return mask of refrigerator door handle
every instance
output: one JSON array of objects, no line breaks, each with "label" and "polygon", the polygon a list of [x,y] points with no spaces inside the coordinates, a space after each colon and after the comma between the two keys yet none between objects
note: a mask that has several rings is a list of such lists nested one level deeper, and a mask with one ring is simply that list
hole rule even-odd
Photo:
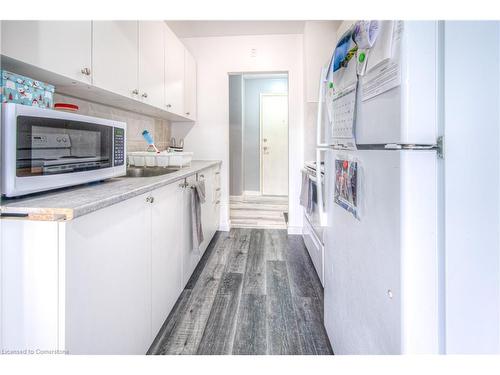
[{"label": "refrigerator door handle", "polygon": [[[321,178],[317,179],[317,202],[319,210],[320,220],[320,226],[327,226],[326,217],[327,219],[326,212],[325,202],[323,190],[323,185],[326,181],[327,172],[325,169],[325,178]],[[321,157],[320,159],[321,152],[327,151],[327,149],[316,148],[316,160],[317,172],[318,170],[321,177]]]},{"label": "refrigerator door handle", "polygon": [[328,69],[327,67],[323,67],[321,71],[320,84],[319,82],[318,105],[317,117],[316,132],[316,141],[317,147],[328,147],[328,144],[322,142],[321,135],[323,123],[322,118],[324,101],[326,86],[327,75]]}]

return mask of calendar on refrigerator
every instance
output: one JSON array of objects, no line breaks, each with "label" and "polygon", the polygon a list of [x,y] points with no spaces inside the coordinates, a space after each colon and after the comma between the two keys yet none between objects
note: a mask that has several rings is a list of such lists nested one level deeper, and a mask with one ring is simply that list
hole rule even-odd
[{"label": "calendar on refrigerator", "polygon": [[332,116],[331,127],[332,125],[332,136],[334,145],[343,148],[356,150],[356,146],[354,129],[355,123],[356,98],[357,90],[357,81],[352,84],[342,89],[335,92],[332,96],[331,108]]}]

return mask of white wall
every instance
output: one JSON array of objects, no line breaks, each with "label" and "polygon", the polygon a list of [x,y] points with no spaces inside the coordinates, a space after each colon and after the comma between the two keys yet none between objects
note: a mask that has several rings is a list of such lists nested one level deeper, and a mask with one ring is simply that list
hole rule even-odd
[{"label": "white wall", "polygon": [[230,125],[229,137],[230,167],[230,185],[229,192],[230,196],[238,196],[242,195],[243,189],[243,173],[242,169],[243,161],[242,142],[243,138],[242,119],[242,90],[243,80],[242,75],[229,75],[229,127]]},{"label": "white wall", "polygon": [[306,21],[304,28],[303,48],[304,52],[304,97],[305,101],[304,112],[304,157],[306,161],[315,160],[316,138],[316,130],[318,99],[320,73],[321,69],[329,60],[333,53],[337,39],[337,30],[341,23],[340,21]]},{"label": "white wall", "polygon": [[[446,353],[500,353],[500,305],[499,206],[500,136],[499,125],[500,39],[498,22],[445,22],[445,74],[444,78],[445,98],[445,230],[446,286],[445,290],[446,310]],[[473,51],[487,51],[476,61]],[[474,46],[472,51],[465,46]]]},{"label": "white wall", "polygon": [[185,137],[185,150],[195,152],[195,159],[222,159],[221,176],[221,229],[225,230],[229,228],[229,119],[228,72],[288,72],[289,90],[289,232],[296,233],[301,232],[302,222],[302,210],[299,204],[300,183],[301,179],[300,170],[303,164],[303,38],[301,34],[284,35],[241,36],[197,38],[187,38],[183,41],[194,56],[197,62],[197,78],[198,121],[193,125],[174,123],[172,127],[172,133],[176,138]]}]

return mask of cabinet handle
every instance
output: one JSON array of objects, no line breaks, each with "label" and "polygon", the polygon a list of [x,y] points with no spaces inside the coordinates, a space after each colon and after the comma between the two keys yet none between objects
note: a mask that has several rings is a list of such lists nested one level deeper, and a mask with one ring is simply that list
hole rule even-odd
[{"label": "cabinet handle", "polygon": [[215,172],[215,175],[220,175],[220,174],[219,170],[218,172]]},{"label": "cabinet handle", "polygon": [[171,108],[173,106],[171,104],[167,104],[166,106],[167,108]]},{"label": "cabinet handle", "polygon": [[133,95],[138,95],[139,94],[139,90],[138,89],[134,89],[132,92]]},{"label": "cabinet handle", "polygon": [[185,114],[189,116],[190,114],[190,112],[186,112]]},{"label": "cabinet handle", "polygon": [[154,201],[154,197],[150,196],[149,195],[146,199],[146,202],[152,204]]},{"label": "cabinet handle", "polygon": [[85,75],[90,76],[91,72],[90,69],[85,67],[86,68],[82,68],[81,70],[81,73]]},{"label": "cabinet handle", "polygon": [[147,98],[148,96],[148,95],[145,91],[142,95],[143,98]]},{"label": "cabinet handle", "polygon": [[222,190],[221,189],[220,187],[216,189],[217,192]]},{"label": "cabinet handle", "polygon": [[220,204],[220,200],[217,200],[215,203],[216,205],[219,204]]}]

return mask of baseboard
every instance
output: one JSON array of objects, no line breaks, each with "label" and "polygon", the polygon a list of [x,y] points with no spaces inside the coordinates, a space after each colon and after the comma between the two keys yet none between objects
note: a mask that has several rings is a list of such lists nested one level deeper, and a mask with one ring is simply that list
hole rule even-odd
[{"label": "baseboard", "polygon": [[220,224],[218,230],[221,231],[225,232],[229,232],[231,228],[231,226],[230,222],[224,224],[222,223]]},{"label": "baseboard", "polygon": [[304,232],[301,231],[303,230],[302,227],[298,227],[290,226],[288,228],[288,234],[293,235],[300,235]]},{"label": "baseboard", "polygon": [[243,194],[243,196],[260,196],[261,194],[261,192],[259,191],[244,191]]}]

